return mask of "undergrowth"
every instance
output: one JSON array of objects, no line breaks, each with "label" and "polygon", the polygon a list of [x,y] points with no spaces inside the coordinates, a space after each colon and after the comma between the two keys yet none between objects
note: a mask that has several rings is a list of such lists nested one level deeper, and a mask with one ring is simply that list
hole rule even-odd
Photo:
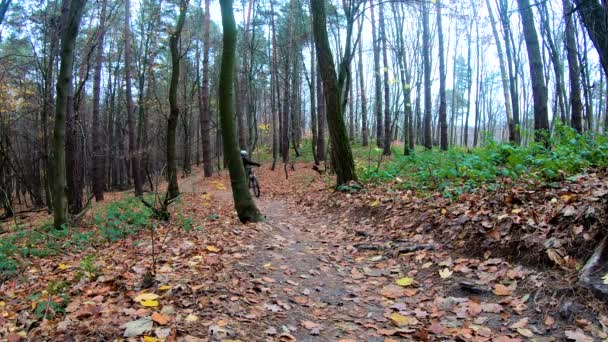
[{"label": "undergrowth", "polygon": [[527,180],[544,184],[550,184],[593,168],[602,168],[608,166],[608,135],[578,134],[569,127],[559,126],[551,139],[551,148],[547,149],[543,145],[534,143],[528,146],[518,146],[507,143],[500,143],[490,140],[484,146],[468,150],[458,147],[443,151],[435,149],[417,152],[408,156],[395,156],[391,159],[377,165],[357,163],[359,177],[365,182],[379,183],[393,181],[399,188],[415,190],[419,192],[438,191],[447,197],[454,197],[466,192],[470,192],[482,187],[492,190],[504,183],[505,180]]},{"label": "undergrowth", "polygon": [[20,263],[28,257],[45,257],[73,251],[82,251],[92,246],[96,246],[105,243],[111,243],[138,233],[152,224],[152,211],[144,206],[138,198],[126,197],[120,200],[109,203],[93,214],[93,229],[90,230],[67,226],[60,230],[54,229],[52,223],[48,222],[39,227],[24,226],[16,224],[12,227],[11,231],[3,235],[0,241],[0,280],[17,273],[21,266]]}]

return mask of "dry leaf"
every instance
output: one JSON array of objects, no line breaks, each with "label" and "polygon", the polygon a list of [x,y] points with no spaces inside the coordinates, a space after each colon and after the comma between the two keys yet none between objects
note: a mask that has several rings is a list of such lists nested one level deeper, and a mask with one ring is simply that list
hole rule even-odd
[{"label": "dry leaf", "polygon": [[448,269],[449,268],[445,268],[441,270],[439,270],[439,274],[442,279],[446,279],[450,277],[453,273],[454,272]]},{"label": "dry leaf", "polygon": [[408,286],[412,284],[414,280],[413,278],[409,277],[404,277],[396,280],[397,285],[402,286]]},{"label": "dry leaf", "polygon": [[151,319],[161,325],[165,325],[169,322],[170,318],[170,317],[163,315],[157,312],[155,312],[151,315]]}]

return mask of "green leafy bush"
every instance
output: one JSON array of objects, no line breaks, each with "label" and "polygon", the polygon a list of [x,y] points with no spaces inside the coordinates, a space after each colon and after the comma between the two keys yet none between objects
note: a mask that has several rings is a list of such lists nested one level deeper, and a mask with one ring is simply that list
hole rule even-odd
[{"label": "green leafy bush", "polygon": [[568,127],[559,125],[550,141],[552,148],[548,149],[541,145],[533,143],[528,146],[517,146],[506,143],[500,143],[490,140],[484,146],[468,150],[456,147],[446,151],[432,150],[418,152],[409,156],[396,156],[390,161],[379,167],[371,165],[359,169],[360,178],[366,182],[376,182],[397,181],[402,188],[424,191],[439,191],[448,196],[453,196],[485,186],[491,189],[504,178],[517,179],[524,178],[546,182],[560,181],[570,175],[582,172],[591,167],[608,167],[608,137],[604,135],[585,134],[581,135]]}]

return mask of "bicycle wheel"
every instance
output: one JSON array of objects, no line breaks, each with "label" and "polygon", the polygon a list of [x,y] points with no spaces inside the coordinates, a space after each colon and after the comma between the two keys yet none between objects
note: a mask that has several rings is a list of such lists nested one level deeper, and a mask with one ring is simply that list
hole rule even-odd
[{"label": "bicycle wheel", "polygon": [[261,194],[260,187],[257,178],[254,176],[250,178],[250,187],[253,191],[253,193],[255,196],[259,198]]}]

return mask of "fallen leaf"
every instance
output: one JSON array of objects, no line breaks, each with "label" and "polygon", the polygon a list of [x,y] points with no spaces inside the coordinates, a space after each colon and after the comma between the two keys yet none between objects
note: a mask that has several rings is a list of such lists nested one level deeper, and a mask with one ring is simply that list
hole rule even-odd
[{"label": "fallen leaf", "polygon": [[520,334],[531,339],[534,335],[531,330],[524,328],[518,328],[517,331]]},{"label": "fallen leaf", "polygon": [[449,268],[445,268],[441,270],[439,270],[439,274],[442,279],[446,279],[450,277],[453,273],[454,272],[448,269]]},{"label": "fallen leaf", "polygon": [[137,320],[126,323],[122,326],[125,330],[123,334],[124,337],[133,337],[141,335],[145,332],[153,329],[153,320],[148,316]]},{"label": "fallen leaf", "polygon": [[576,342],[592,342],[593,340],[594,339],[584,334],[584,332],[579,328],[574,331],[575,330],[566,330],[565,332],[565,336],[566,336],[568,340],[572,340]]},{"label": "fallen leaf", "polygon": [[148,299],[140,301],[140,304],[145,307],[157,307],[159,304],[160,303],[156,300],[146,300]]},{"label": "fallen leaf", "polygon": [[302,321],[301,324],[303,327],[310,331],[311,335],[319,335],[321,330],[323,330],[322,326],[321,326],[318,324],[311,321],[305,320],[307,321]]},{"label": "fallen leaf", "polygon": [[394,299],[402,297],[406,294],[403,288],[399,286],[395,285],[389,285],[383,287],[380,292],[383,296],[389,298]]},{"label": "fallen leaf", "polygon": [[399,327],[405,326],[417,323],[417,319],[402,315],[398,313],[394,312],[389,317],[389,318],[393,324]]},{"label": "fallen leaf", "polygon": [[195,322],[199,320],[199,317],[193,314],[189,314],[185,319],[186,322]]},{"label": "fallen leaf", "polygon": [[161,341],[157,338],[149,336],[144,336],[143,339],[144,342],[158,342]]},{"label": "fallen leaf", "polygon": [[211,252],[216,253],[220,251],[220,249],[215,246],[211,245],[207,245],[206,250],[207,248],[207,251]]},{"label": "fallen leaf", "polygon": [[134,298],[134,301],[139,302],[146,300],[155,300],[159,298],[159,296],[155,294],[151,293],[143,293]]},{"label": "fallen leaf", "polygon": [[408,286],[412,284],[414,280],[413,278],[409,277],[404,277],[396,280],[397,285],[402,286]]},{"label": "fallen leaf", "polygon": [[159,291],[167,291],[171,289],[172,287],[169,285],[164,285],[159,287]]},{"label": "fallen leaf", "polygon": [[155,312],[151,315],[151,319],[161,325],[165,325],[169,322],[170,318],[170,317],[163,315],[157,312]]},{"label": "fallen leaf", "polygon": [[608,273],[607,273],[602,277],[603,283],[604,284],[608,285]]},{"label": "fallen leaf", "polygon": [[513,290],[499,283],[500,284],[496,284],[494,288],[493,293],[499,296],[507,296],[512,294],[513,292]]},{"label": "fallen leaf", "polygon": [[377,199],[370,204],[371,207],[375,207],[379,205],[380,202],[379,199]]}]

